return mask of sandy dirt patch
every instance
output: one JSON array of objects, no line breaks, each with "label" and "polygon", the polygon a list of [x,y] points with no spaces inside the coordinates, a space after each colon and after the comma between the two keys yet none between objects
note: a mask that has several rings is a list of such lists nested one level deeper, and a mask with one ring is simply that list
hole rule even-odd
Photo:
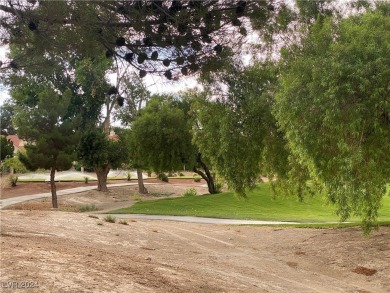
[{"label": "sandy dirt patch", "polygon": [[[104,222],[102,218],[93,218],[86,214],[54,211],[24,211],[9,210],[1,212],[1,282],[4,292],[13,291],[3,287],[13,281],[17,283],[28,281],[39,288],[31,288],[25,292],[352,292],[390,292],[390,228],[382,228],[370,237],[363,237],[360,229],[331,229],[327,230],[236,226],[198,224],[157,221],[128,220],[128,225]],[[371,274],[364,274],[362,268],[367,268]]]},{"label": "sandy dirt patch", "polygon": [[[192,180],[182,180],[184,179],[171,180],[168,184],[157,180],[151,179],[144,182],[149,194],[141,196],[138,192],[138,185],[119,187],[110,187],[108,192],[101,193],[96,190],[92,190],[80,193],[58,196],[59,210],[77,212],[84,206],[94,204],[98,211],[106,211],[132,205],[137,200],[154,200],[159,198],[174,197],[181,196],[188,188],[195,188],[198,194],[204,194],[208,193],[207,187],[203,187],[204,183],[197,183]],[[31,210],[52,210],[51,197],[27,201],[22,203],[7,207],[6,209]],[[39,189],[42,183],[30,183],[23,186],[23,191],[27,194],[36,188]],[[61,185],[62,187],[66,186],[69,188],[81,186],[86,186],[78,183],[71,182],[67,182],[67,185]],[[16,191],[13,195],[7,190],[4,192],[7,198],[13,197],[20,194],[21,189]],[[127,181],[116,181],[109,181],[114,184],[123,183],[130,183]],[[136,182],[130,181],[136,185]]]}]

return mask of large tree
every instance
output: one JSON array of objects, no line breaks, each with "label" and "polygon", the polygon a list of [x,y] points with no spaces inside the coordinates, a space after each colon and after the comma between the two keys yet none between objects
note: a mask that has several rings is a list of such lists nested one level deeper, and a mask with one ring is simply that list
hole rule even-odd
[{"label": "large tree", "polygon": [[130,135],[134,150],[138,150],[140,158],[146,165],[151,167],[157,173],[161,172],[181,170],[184,165],[188,166],[206,181],[210,193],[216,193],[214,179],[204,158],[197,148],[192,142],[192,131],[194,119],[190,113],[190,102],[169,96],[153,96],[148,102],[146,106],[140,113],[139,117],[133,122]]},{"label": "large tree", "polygon": [[107,176],[111,168],[119,167],[125,160],[128,152],[125,147],[126,145],[119,140],[110,139],[101,129],[93,128],[89,130],[86,130],[82,137],[77,151],[77,155],[80,161],[87,166],[94,169],[98,178],[98,191],[107,191]]},{"label": "large tree", "polygon": [[77,116],[69,116],[69,108],[72,94],[68,91],[63,94],[59,94],[48,85],[41,85],[35,89],[35,102],[30,105],[25,104],[18,106],[15,116],[15,123],[17,127],[19,136],[28,142],[25,146],[26,150],[26,154],[20,154],[21,161],[25,164],[28,169],[33,170],[40,168],[50,169],[50,181],[52,197],[52,204],[53,208],[58,208],[55,180],[55,174],[56,170],[66,170],[70,168],[74,159],[74,147],[77,143],[79,136],[76,130],[82,120]]},{"label": "large tree", "polygon": [[236,67],[220,74],[218,81],[219,86],[214,85],[207,94],[196,102],[196,109],[198,126],[195,130],[195,142],[203,154],[210,159],[212,164],[225,179],[230,187],[239,194],[245,196],[246,189],[255,186],[262,170],[262,157],[266,145],[277,138],[276,122],[271,113],[272,95],[276,79],[276,72],[275,67],[269,64],[263,66],[259,64],[243,71]]},{"label": "large tree", "polygon": [[276,97],[275,113],[282,130],[286,133],[291,150],[295,156],[309,168],[311,176],[321,182],[331,202],[336,203],[338,207],[338,213],[344,221],[351,215],[360,215],[367,227],[377,219],[377,212],[382,198],[386,191],[386,185],[390,177],[390,157],[388,153],[390,146],[390,57],[389,53],[390,35],[390,5],[384,2],[376,11],[372,11],[337,22],[329,18],[319,20],[311,29],[308,37],[303,40],[302,45],[287,51],[284,57],[285,65],[281,73],[280,88]]},{"label": "large tree", "polygon": [[[130,127],[150,97],[150,93],[147,89],[141,78],[133,73],[131,74],[124,74],[121,78],[119,84],[119,89],[121,97],[121,104],[117,103],[114,113],[114,117],[120,120],[123,126]],[[144,184],[143,177],[143,168],[148,167],[144,165],[142,158],[142,149],[140,149],[139,145],[131,133],[127,131],[123,131],[125,138],[124,140],[128,146],[130,165],[137,170],[138,189],[141,194],[147,194],[147,190]]]}]

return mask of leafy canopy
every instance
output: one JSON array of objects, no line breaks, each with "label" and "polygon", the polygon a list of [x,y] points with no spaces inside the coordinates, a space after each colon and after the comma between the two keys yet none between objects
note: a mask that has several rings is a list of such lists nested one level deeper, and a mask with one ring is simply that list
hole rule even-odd
[{"label": "leafy canopy", "polygon": [[291,150],[295,156],[309,168],[311,177],[320,181],[325,188],[330,201],[337,204],[339,216],[344,220],[352,214],[361,216],[367,225],[375,221],[380,202],[386,190],[385,186],[390,177],[390,157],[388,153],[390,146],[390,57],[389,53],[390,29],[389,4],[384,4],[378,10],[336,22],[329,18],[316,22],[301,47],[297,47],[285,55],[286,65],[281,74],[279,91],[276,96],[275,114],[281,128],[286,134]]}]

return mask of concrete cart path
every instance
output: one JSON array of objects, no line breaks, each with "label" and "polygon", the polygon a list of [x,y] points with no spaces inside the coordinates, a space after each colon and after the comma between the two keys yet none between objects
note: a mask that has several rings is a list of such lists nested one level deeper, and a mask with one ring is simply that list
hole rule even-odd
[{"label": "concrete cart path", "polygon": [[[20,203],[31,200],[48,197],[51,197],[51,192],[46,192],[48,193],[41,193],[37,194],[20,196],[11,198],[3,199],[0,200],[0,209],[2,209],[6,207],[11,205]],[[81,186],[83,187],[78,187],[69,189],[59,190],[57,192],[57,196],[72,194],[78,193],[86,191],[93,190],[97,188],[96,186]],[[108,184],[107,186],[108,188],[113,187],[115,187],[137,185],[137,183],[122,183],[118,184]],[[144,183],[145,185],[156,184],[160,184],[158,183]]]},{"label": "concrete cart path", "polygon": [[[117,218],[126,219],[154,220],[175,221],[182,222],[197,223],[214,224],[237,225],[287,225],[291,224],[292,225],[300,224],[302,223],[294,222],[272,221],[248,220],[227,219],[215,218],[196,217],[190,216],[172,216],[156,215],[134,214],[109,214]],[[99,213],[93,213],[96,215]]]}]

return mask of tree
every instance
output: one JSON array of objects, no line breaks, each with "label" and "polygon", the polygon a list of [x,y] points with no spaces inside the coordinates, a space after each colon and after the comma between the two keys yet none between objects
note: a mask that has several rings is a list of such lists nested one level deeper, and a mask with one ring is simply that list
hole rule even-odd
[{"label": "tree", "polygon": [[309,168],[311,177],[318,180],[324,188],[330,201],[338,206],[337,212],[345,221],[351,214],[361,216],[366,230],[377,220],[377,212],[382,198],[386,191],[386,185],[390,177],[390,158],[388,154],[390,147],[390,90],[388,86],[390,79],[390,59],[387,46],[390,42],[390,20],[389,15],[390,7],[388,3],[384,3],[375,10],[337,22],[329,18],[318,21],[311,29],[308,37],[304,39],[302,46],[297,46],[284,54],[284,67],[281,74],[280,85],[276,98],[275,113],[281,128],[286,134],[292,153]]},{"label": "tree", "polygon": [[[114,113],[115,118],[121,121],[122,125],[130,127],[138,115],[142,107],[144,107],[150,97],[150,93],[146,88],[142,81],[142,79],[133,73],[129,74],[123,74],[119,82],[119,87],[121,100],[121,104],[117,103]],[[122,130],[124,136],[123,141],[128,145],[130,165],[137,170],[138,189],[141,194],[147,194],[148,192],[143,181],[143,168],[146,168],[142,162],[142,151],[136,141],[134,141],[130,131]]]},{"label": "tree", "polygon": [[63,94],[59,94],[48,85],[43,84],[36,88],[35,95],[36,103],[29,105],[25,104],[18,107],[15,115],[15,123],[18,128],[18,135],[29,142],[25,145],[26,153],[20,153],[19,157],[28,169],[33,170],[40,168],[50,169],[50,181],[52,197],[52,204],[53,208],[58,208],[55,180],[55,174],[56,170],[66,170],[70,168],[74,159],[74,146],[78,142],[79,134],[75,131],[81,121],[78,116],[68,116],[69,107],[71,99],[71,93],[68,91]]},{"label": "tree", "polygon": [[12,118],[14,114],[14,106],[11,100],[6,100],[0,108],[0,117],[1,135],[12,135],[16,133],[14,126],[12,122]]},{"label": "tree", "polygon": [[[76,54],[91,57],[105,53],[107,57],[129,64],[138,71],[142,78],[148,73],[164,75],[168,79],[175,79],[183,75],[191,74],[201,71],[218,70],[220,64],[234,51],[241,53],[241,44],[245,41],[245,37],[251,30],[248,18],[264,32],[274,23],[278,24],[279,18],[288,23],[289,17],[280,17],[291,12],[287,5],[274,5],[272,0],[256,1],[216,1],[212,0],[198,1],[117,1],[113,2],[101,1],[77,1],[57,2],[8,0],[6,5],[0,5],[0,10],[4,15],[1,25],[3,31],[2,42],[24,47],[26,55],[31,54],[43,55],[48,52],[57,52],[57,54]],[[15,69],[32,65],[27,58],[18,58],[11,61],[6,65]]]},{"label": "tree", "polygon": [[184,164],[192,167],[194,171],[200,175],[207,182],[210,193],[216,193],[216,190],[213,177],[201,154],[192,142],[192,128],[194,120],[189,114],[190,106],[189,101],[176,99],[170,96],[153,96],[147,103],[145,108],[141,110],[139,117],[132,123],[131,134],[132,149],[139,151],[139,155],[144,164],[151,167],[156,172],[173,171],[180,170]]},{"label": "tree", "polygon": [[261,171],[263,155],[267,141],[273,141],[277,137],[276,122],[271,113],[272,95],[276,79],[276,71],[272,64],[264,65],[258,64],[243,71],[236,67],[222,73],[217,81],[223,86],[219,87],[210,87],[209,92],[197,102],[196,107],[198,123],[198,127],[195,131],[194,140],[203,154],[210,159],[212,165],[225,179],[230,187],[240,195],[245,196],[246,189],[254,187],[258,180]]},{"label": "tree", "polygon": [[88,167],[94,168],[98,178],[98,191],[107,191],[107,175],[111,168],[119,167],[121,163],[123,163],[127,156],[127,151],[125,147],[125,144],[120,141],[110,140],[102,130],[97,128],[92,128],[84,133],[78,146],[77,155],[80,160]]},{"label": "tree", "polygon": [[2,136],[1,137],[1,143],[0,147],[1,161],[8,157],[12,157],[14,153],[14,147],[12,141],[8,140],[6,137]]}]

